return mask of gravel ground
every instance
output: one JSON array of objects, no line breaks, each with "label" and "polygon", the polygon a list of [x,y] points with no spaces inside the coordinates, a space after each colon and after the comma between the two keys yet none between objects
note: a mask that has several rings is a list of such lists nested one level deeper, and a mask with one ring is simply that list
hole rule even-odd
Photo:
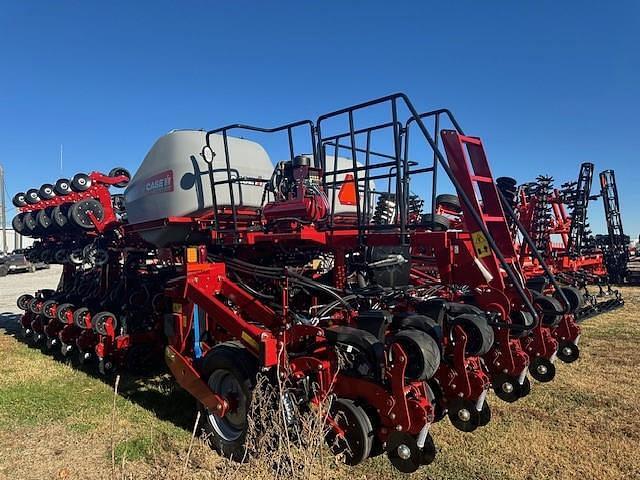
[{"label": "gravel ground", "polygon": [[51,268],[37,271],[32,273],[23,273],[11,274],[4,277],[0,277],[0,312],[4,314],[19,313],[20,311],[16,305],[16,300],[19,295],[26,293],[33,294],[36,290],[44,288],[56,288],[62,271],[62,266],[58,265],[52,265]]}]

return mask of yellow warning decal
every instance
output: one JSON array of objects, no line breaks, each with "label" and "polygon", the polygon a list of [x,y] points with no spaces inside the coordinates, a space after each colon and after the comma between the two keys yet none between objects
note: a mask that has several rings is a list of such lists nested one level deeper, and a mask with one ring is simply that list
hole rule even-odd
[{"label": "yellow warning decal", "polygon": [[176,314],[178,314],[182,313],[182,305],[181,303],[173,302],[172,305],[172,312]]},{"label": "yellow warning decal", "polygon": [[475,250],[476,254],[478,258],[482,258],[491,255],[491,251],[488,243],[486,238],[482,232],[478,231],[471,234],[472,240]]},{"label": "yellow warning decal", "polygon": [[241,339],[252,347],[255,351],[259,351],[259,346],[257,342],[246,332],[241,333]]}]

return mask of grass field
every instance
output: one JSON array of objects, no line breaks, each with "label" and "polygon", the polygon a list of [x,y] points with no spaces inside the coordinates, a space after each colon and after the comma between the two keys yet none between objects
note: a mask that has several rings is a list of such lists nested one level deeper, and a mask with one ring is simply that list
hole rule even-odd
[{"label": "grass field", "polygon": [[[264,459],[244,465],[228,464],[197,439],[188,455],[195,415],[194,403],[164,375],[137,381],[122,377],[114,408],[113,386],[92,374],[66,365],[26,345],[18,336],[13,298],[19,293],[54,284],[56,271],[0,278],[0,357],[0,479],[83,479],[122,478],[151,479],[172,478],[199,479],[272,478],[275,464]],[[534,384],[531,395],[514,404],[505,404],[492,395],[489,400],[494,414],[491,424],[469,435],[457,431],[445,421],[431,428],[439,453],[434,463],[410,476],[417,479],[640,479],[640,370],[640,321],[640,288],[623,290],[627,303],[623,309],[588,320],[583,326],[580,360],[572,365],[559,364],[556,380],[546,385]],[[394,472],[384,456],[368,461],[354,469],[345,468],[327,456],[285,474],[289,478],[401,478],[406,476]]]}]

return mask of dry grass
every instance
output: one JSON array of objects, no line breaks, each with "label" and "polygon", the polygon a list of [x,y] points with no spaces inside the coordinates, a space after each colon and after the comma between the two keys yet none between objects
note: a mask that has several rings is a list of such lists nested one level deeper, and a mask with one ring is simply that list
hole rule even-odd
[{"label": "dry grass", "polygon": [[[99,479],[112,477],[112,438],[116,479],[203,479],[324,478],[399,478],[405,476],[394,472],[384,456],[372,459],[352,470],[337,463],[317,440],[321,435],[320,422],[311,417],[306,424],[307,432],[287,432],[312,440],[298,448],[285,440],[282,422],[262,408],[253,416],[258,428],[269,424],[268,434],[253,437],[255,459],[245,464],[228,463],[210,450],[205,439],[197,438],[190,447],[196,412],[192,401],[164,376],[138,380],[122,378],[116,403],[116,420],[112,422],[113,386],[84,372],[69,367],[26,346],[7,331],[9,323],[6,317],[0,325],[0,479]],[[432,433],[440,451],[435,463],[413,474],[412,478],[451,479],[625,479],[640,478],[640,456],[636,450],[640,439],[640,379],[637,366],[640,362],[639,325],[640,289],[623,289],[627,304],[623,309],[588,320],[583,326],[582,358],[573,365],[559,364],[556,381],[546,385],[534,384],[530,397],[510,405],[490,396],[494,419],[490,425],[471,434],[458,433],[446,421],[433,426]]]}]

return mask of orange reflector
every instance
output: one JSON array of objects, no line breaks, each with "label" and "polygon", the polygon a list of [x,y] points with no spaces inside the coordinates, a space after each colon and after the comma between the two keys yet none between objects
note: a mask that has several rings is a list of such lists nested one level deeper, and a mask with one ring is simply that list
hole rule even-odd
[{"label": "orange reflector", "polygon": [[356,184],[354,180],[354,176],[351,174],[346,174],[345,178],[345,182],[342,186],[339,192],[338,197],[341,204],[346,205],[355,205],[358,200],[358,196],[356,188]]},{"label": "orange reflector", "polygon": [[187,262],[190,263],[196,263],[198,260],[198,252],[196,247],[188,247],[187,250]]}]

